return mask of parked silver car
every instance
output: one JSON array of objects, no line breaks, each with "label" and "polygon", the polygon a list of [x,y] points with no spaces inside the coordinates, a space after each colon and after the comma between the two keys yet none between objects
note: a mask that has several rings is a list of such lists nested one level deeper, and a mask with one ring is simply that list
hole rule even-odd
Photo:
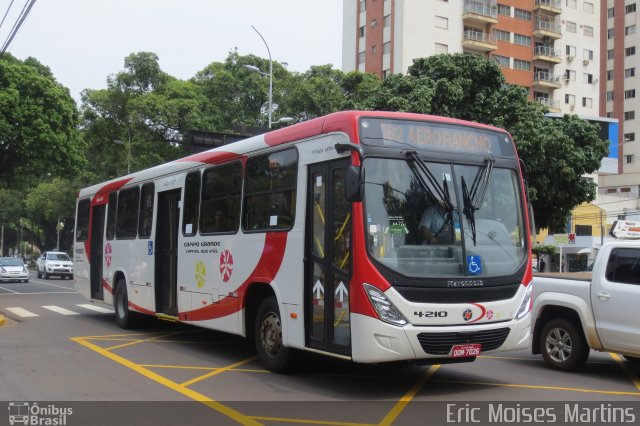
[{"label": "parked silver car", "polygon": [[73,279],[73,263],[67,254],[63,252],[52,252],[44,252],[40,258],[38,258],[36,265],[38,278],[42,278],[47,279],[52,276],[58,276],[64,279],[64,278]]},{"label": "parked silver car", "polygon": [[20,281],[25,283],[29,281],[29,272],[27,268],[23,263],[22,259],[15,257],[0,257],[0,281]]}]

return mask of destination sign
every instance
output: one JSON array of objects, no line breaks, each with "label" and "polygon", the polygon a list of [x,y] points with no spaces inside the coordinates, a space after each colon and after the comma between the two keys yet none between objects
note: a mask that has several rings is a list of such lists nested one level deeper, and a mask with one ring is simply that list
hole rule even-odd
[{"label": "destination sign", "polygon": [[428,122],[367,118],[363,118],[360,123],[360,134],[362,143],[369,146],[407,148],[407,144],[419,150],[431,150],[444,152],[473,154],[486,156],[490,153],[495,156],[504,156],[513,157],[516,153],[511,139],[505,134],[487,130],[457,125]]}]

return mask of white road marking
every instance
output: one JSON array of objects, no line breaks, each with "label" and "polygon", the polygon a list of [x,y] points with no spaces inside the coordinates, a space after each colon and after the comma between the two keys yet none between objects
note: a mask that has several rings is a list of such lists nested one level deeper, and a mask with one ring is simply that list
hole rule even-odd
[{"label": "white road marking", "polygon": [[48,283],[42,281],[34,280],[29,281],[31,282],[49,286],[60,288],[68,290],[74,290],[73,287],[68,287],[54,284]]},{"label": "white road marking", "polygon": [[0,286],[0,289],[5,290],[12,293],[18,293],[20,292],[16,291]]},{"label": "white road marking", "polygon": [[114,310],[108,309],[98,306],[91,304],[78,304],[77,306],[90,310],[100,313],[114,313]]},{"label": "white road marking", "polygon": [[37,317],[40,316],[36,314],[22,308],[18,307],[7,307],[6,310],[18,316],[23,318],[28,317]]},{"label": "white road marking", "polygon": [[0,294],[0,297],[5,296],[10,296],[19,295],[23,296],[30,295],[54,294],[77,294],[77,292],[75,291],[66,291],[68,292],[60,291],[55,291],[53,292],[27,292],[23,293],[17,292],[10,293]]},{"label": "white road marking", "polygon": [[41,307],[58,313],[59,313],[63,315],[79,315],[79,313],[63,308],[53,305],[46,305],[48,306],[43,306]]}]

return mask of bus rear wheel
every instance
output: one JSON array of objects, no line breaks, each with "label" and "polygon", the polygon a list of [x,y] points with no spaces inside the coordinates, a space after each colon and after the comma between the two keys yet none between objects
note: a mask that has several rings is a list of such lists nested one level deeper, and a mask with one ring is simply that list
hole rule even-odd
[{"label": "bus rear wheel", "polygon": [[131,312],[128,307],[128,297],[125,279],[120,278],[116,284],[115,301],[114,300],[116,321],[119,327],[125,329],[129,329],[134,327],[137,325],[135,312]]},{"label": "bus rear wheel", "polygon": [[282,323],[277,301],[274,297],[268,297],[262,301],[257,312],[254,332],[254,336],[258,359],[263,366],[268,370],[275,372],[284,372],[290,367],[292,360],[292,349],[285,347],[282,340]]}]

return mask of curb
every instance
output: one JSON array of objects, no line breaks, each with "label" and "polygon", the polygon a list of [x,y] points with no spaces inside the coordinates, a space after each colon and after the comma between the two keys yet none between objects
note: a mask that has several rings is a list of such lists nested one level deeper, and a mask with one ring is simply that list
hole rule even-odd
[{"label": "curb", "polygon": [[0,327],[2,327],[5,323],[5,318],[4,316],[0,314]]}]

